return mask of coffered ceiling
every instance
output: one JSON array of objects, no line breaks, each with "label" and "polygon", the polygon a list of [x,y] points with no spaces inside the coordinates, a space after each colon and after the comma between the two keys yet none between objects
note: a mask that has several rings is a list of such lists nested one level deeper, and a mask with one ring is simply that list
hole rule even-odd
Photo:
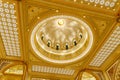
[{"label": "coffered ceiling", "polygon": [[0,80],[96,80],[119,80],[120,64],[119,60],[120,58],[120,0],[0,0]]}]

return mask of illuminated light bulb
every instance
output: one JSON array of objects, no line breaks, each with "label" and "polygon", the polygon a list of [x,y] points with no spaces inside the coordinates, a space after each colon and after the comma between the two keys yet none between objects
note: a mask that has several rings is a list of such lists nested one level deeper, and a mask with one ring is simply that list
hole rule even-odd
[{"label": "illuminated light bulb", "polygon": [[82,39],[83,36],[81,32],[79,35],[80,40],[81,39]]},{"label": "illuminated light bulb", "polygon": [[0,12],[3,12],[4,11],[3,8],[0,8]]},{"label": "illuminated light bulb", "polygon": [[8,23],[8,26],[12,26],[12,24],[10,23]]},{"label": "illuminated light bulb", "polygon": [[12,4],[9,5],[11,9],[14,9],[14,5]]},{"label": "illuminated light bulb", "polygon": [[15,5],[15,3],[12,4]]},{"label": "illuminated light bulb", "polygon": [[3,22],[3,25],[7,25],[7,23],[5,22]]},{"label": "illuminated light bulb", "polygon": [[14,34],[18,34],[18,32],[14,32]]},{"label": "illuminated light bulb", "polygon": [[86,18],[86,16],[83,16],[83,18]]},{"label": "illuminated light bulb", "polygon": [[110,9],[108,6],[107,9]]},{"label": "illuminated light bulb", "polygon": [[58,23],[59,25],[63,25],[64,23],[64,21],[63,20],[59,20]]},{"label": "illuminated light bulb", "polygon": [[16,18],[16,16],[15,15],[11,15],[11,18]]},{"label": "illuminated light bulb", "polygon": [[58,44],[56,44],[56,50],[59,50],[60,49],[60,45]]},{"label": "illuminated light bulb", "polygon": [[115,5],[114,1],[113,3],[112,1],[110,4],[110,7],[114,7]]},{"label": "illuminated light bulb", "polygon": [[6,21],[6,19],[4,18],[2,18],[2,21]]},{"label": "illuminated light bulb", "polygon": [[69,46],[67,42],[66,45],[66,50],[68,50]]},{"label": "illuminated light bulb", "polygon": [[103,8],[103,6],[100,7]]},{"label": "illuminated light bulb", "polygon": [[1,29],[0,28],[0,32],[3,33],[5,31]]},{"label": "illuminated light bulb", "polygon": [[98,4],[99,2],[99,0],[95,0],[95,3]]},{"label": "illuminated light bulb", "polygon": [[4,13],[3,13],[0,14],[3,18],[5,15]]},{"label": "illuminated light bulb", "polygon": [[56,10],[56,12],[59,12],[59,10]]},{"label": "illuminated light bulb", "polygon": [[14,23],[18,22],[14,19],[11,21]]},{"label": "illuminated light bulb", "polygon": [[40,17],[37,17],[37,19],[40,19]]},{"label": "illuminated light bulb", "polygon": [[0,2],[0,6],[1,8],[3,4]]},{"label": "illuminated light bulb", "polygon": [[112,1],[117,2],[119,0],[114,0]]},{"label": "illuminated light bulb", "polygon": [[6,17],[9,18],[10,18],[10,14],[6,14]]},{"label": "illuminated light bulb", "polygon": [[100,3],[100,5],[104,5],[105,1],[104,3],[104,0],[101,0]]},{"label": "illuminated light bulb", "polygon": [[83,1],[80,2],[83,3]]},{"label": "illuminated light bulb", "polygon": [[74,0],[75,3],[77,0]]},{"label": "illuminated light bulb", "polygon": [[8,17],[7,22],[11,22],[11,18],[10,20]]},{"label": "illuminated light bulb", "polygon": [[13,24],[13,27],[17,27],[17,25],[15,24]]},{"label": "illuminated light bulb", "polygon": [[107,0],[105,3],[105,6],[109,6],[110,4],[109,0],[108,2]]},{"label": "illuminated light bulb", "polygon": [[15,10],[10,10],[11,15],[12,14],[15,14]]},{"label": "illuminated light bulb", "polygon": [[87,4],[90,5],[90,3]]},{"label": "illuminated light bulb", "polygon": [[120,3],[117,3],[118,6]]},{"label": "illuminated light bulb", "polygon": [[[5,33],[8,33],[8,30],[5,30]],[[9,34],[6,34],[6,36],[9,36]]]},{"label": "illuminated light bulb", "polygon": [[115,9],[112,10],[115,11]]},{"label": "illuminated light bulb", "polygon": [[4,3],[4,7],[7,8],[8,8],[8,4],[6,3]]},{"label": "illuminated light bulb", "polygon": [[5,9],[5,12],[8,13],[9,13],[9,9]]},{"label": "illuminated light bulb", "polygon": [[15,28],[14,27],[14,31],[17,31],[19,29]]},{"label": "illuminated light bulb", "polygon": [[52,46],[51,45],[51,41],[49,40],[47,44],[48,47]]}]

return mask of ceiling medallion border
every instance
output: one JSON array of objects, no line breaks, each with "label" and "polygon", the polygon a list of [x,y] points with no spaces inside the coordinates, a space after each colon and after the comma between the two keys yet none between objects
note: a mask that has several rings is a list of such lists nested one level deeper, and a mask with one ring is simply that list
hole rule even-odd
[{"label": "ceiling medallion border", "polygon": [[[38,56],[43,59],[49,62],[62,64],[74,62],[81,59],[82,58],[87,54],[93,45],[93,36],[94,38],[92,30],[87,23],[88,22],[86,22],[82,19],[78,17],[75,16],[62,14],[63,15],[58,14],[60,15],[56,15],[49,17],[51,16],[44,18],[46,19],[41,20],[33,29],[31,33],[30,39],[30,43],[33,50],[37,55]],[[45,46],[41,47],[40,45],[40,47],[38,46],[42,43],[39,43],[39,45],[37,44],[36,46],[35,38],[37,31],[40,27],[40,25],[46,22],[47,21],[52,20],[50,19],[61,18],[59,17],[66,18],[67,18],[80,22],[80,24],[82,24],[87,31],[86,31],[88,36],[88,40],[86,41],[88,46],[86,47],[88,48],[84,47],[85,48],[84,51],[81,52],[80,50],[78,49],[73,52],[69,54],[64,55],[64,54],[60,55],[52,54],[52,55],[50,54],[54,52],[47,51],[43,48],[45,48]],[[57,23],[60,25],[62,24]],[[80,51],[81,53],[80,55]]]}]

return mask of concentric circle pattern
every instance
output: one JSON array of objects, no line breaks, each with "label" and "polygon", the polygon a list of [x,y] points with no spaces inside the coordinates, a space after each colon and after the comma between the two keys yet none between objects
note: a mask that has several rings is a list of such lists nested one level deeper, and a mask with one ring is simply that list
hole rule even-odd
[{"label": "concentric circle pattern", "polygon": [[81,58],[87,54],[90,49],[92,45],[93,39],[92,31],[91,30],[87,24],[81,20],[77,18],[72,16],[60,15],[58,16],[54,16],[47,18],[42,21],[39,22],[35,27],[32,32],[31,37],[31,44],[33,49],[38,56],[48,61],[56,63],[67,63],[75,61]]}]

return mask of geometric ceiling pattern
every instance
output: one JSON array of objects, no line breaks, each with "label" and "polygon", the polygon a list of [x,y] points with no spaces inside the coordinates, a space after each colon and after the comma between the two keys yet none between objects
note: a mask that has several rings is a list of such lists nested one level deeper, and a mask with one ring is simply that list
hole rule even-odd
[{"label": "geometric ceiling pattern", "polygon": [[105,43],[98,52],[96,56],[94,58],[89,65],[92,66],[97,66],[97,67],[101,66],[104,61],[108,58],[110,54],[113,54],[111,53],[115,50],[116,46],[117,48],[120,43],[120,27],[118,27],[120,26],[116,27],[115,31],[114,29],[112,33]]},{"label": "geometric ceiling pattern", "polygon": [[[93,6],[95,7],[108,9],[113,9],[114,7],[118,7],[119,4],[116,3],[120,0],[66,0],[69,1],[80,4],[85,4],[91,6],[95,5]],[[116,6],[116,4],[117,4],[117,5]]]},{"label": "geometric ceiling pattern", "polygon": [[114,80],[115,79],[116,71],[117,67],[119,63],[119,61],[115,62],[107,71],[107,75],[108,74],[110,80]]},{"label": "geometric ceiling pattern", "polygon": [[96,78],[92,75],[86,72],[83,72],[82,77],[82,79],[80,80],[96,80]]},{"label": "geometric ceiling pattern", "polygon": [[19,36],[20,38],[19,33],[18,25],[18,21],[17,18],[18,20],[17,14],[18,16],[17,11],[18,13],[17,9],[16,2],[11,2],[13,3],[5,1],[1,1],[0,4],[0,32],[2,40],[4,46],[5,52],[7,56],[19,56],[17,57],[21,56],[20,51],[21,50],[20,47]]},{"label": "geometric ceiling pattern", "polygon": [[[120,0],[0,0],[0,80],[111,80],[120,80],[120,67],[119,63],[120,55]],[[33,45],[34,42],[34,47]]]},{"label": "geometric ceiling pattern", "polygon": [[58,74],[69,75],[73,75],[75,71],[75,70],[68,69],[60,68],[51,67],[41,66],[33,65],[32,68],[33,73],[34,72],[38,72],[49,73]]}]

